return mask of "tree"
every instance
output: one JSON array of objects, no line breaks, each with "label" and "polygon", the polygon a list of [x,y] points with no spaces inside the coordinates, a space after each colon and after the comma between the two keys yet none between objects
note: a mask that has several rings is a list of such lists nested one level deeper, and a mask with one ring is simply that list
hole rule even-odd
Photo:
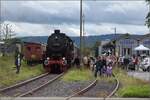
[{"label": "tree", "polygon": [[[150,11],[148,13],[146,17],[146,24],[148,26],[148,28],[150,28]],[[146,0],[147,3],[149,6],[150,7],[150,0]],[[150,8],[149,8],[150,9]]]},{"label": "tree", "polygon": [[12,38],[14,41],[13,37],[17,34],[14,34],[14,32],[12,28],[12,25],[11,25],[7,23],[8,24],[4,23],[0,23],[0,40],[3,40],[5,42],[4,45],[2,52],[3,56],[5,56],[6,50],[8,48],[12,41]]},{"label": "tree", "polygon": [[15,33],[14,35],[14,30],[12,29],[12,25],[11,25],[7,23],[8,24],[4,23],[1,23],[0,27],[1,25],[0,30],[0,40],[6,40],[10,39],[16,35]]},{"label": "tree", "polygon": [[93,47],[92,48],[95,54],[95,57],[98,57],[99,53],[99,47],[101,44],[101,42],[100,41],[96,41]]}]

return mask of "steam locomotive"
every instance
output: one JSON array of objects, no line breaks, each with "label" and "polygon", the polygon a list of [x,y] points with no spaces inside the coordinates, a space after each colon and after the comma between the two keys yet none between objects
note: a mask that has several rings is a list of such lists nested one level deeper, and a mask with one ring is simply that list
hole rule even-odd
[{"label": "steam locomotive", "polygon": [[46,50],[44,59],[44,65],[43,63],[44,68],[47,72],[54,73],[60,73],[65,71],[70,67],[72,59],[73,59],[74,53],[73,55],[74,50],[74,46],[73,42],[66,34],[62,33],[60,33],[60,30],[54,30],[54,33],[49,36],[47,42]]}]

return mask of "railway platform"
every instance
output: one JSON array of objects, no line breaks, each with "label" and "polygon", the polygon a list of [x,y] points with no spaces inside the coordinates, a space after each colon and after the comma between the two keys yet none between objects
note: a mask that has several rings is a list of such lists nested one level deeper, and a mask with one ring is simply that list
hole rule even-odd
[{"label": "railway platform", "polygon": [[[7,97],[9,98],[5,97],[0,97],[0,100],[68,100],[64,97],[23,97],[21,98],[17,97],[19,98]],[[81,97],[74,97],[69,99],[70,100],[149,100],[150,98],[95,98]]]}]

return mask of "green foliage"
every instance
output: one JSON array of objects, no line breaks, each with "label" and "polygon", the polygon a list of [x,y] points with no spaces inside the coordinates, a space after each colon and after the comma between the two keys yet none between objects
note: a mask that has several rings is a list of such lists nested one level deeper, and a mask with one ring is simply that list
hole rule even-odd
[{"label": "green foliage", "polygon": [[101,44],[100,40],[99,42],[98,40],[96,43],[95,41],[94,47],[93,45],[92,49],[95,53],[95,57],[98,57],[98,48]]},{"label": "green foliage", "polygon": [[36,76],[43,73],[44,72],[42,66],[43,65],[38,65],[33,67],[27,66],[25,62],[23,61],[22,60],[22,65],[20,70],[20,74],[16,74],[15,71],[16,73],[16,69],[14,63],[14,57],[12,56],[3,56],[5,57],[0,57],[0,87],[2,86],[6,86],[17,83],[18,82],[22,80],[28,79],[28,78]]},{"label": "green foliage", "polygon": [[134,86],[130,86],[123,88],[121,88],[123,89],[119,91],[119,95],[121,95],[123,97],[147,97],[145,98],[150,97],[150,85],[139,85],[138,87],[133,85]]},{"label": "green foliage", "polygon": [[[149,11],[146,17],[146,24],[150,29],[150,11]],[[150,7],[150,0],[146,0],[147,3]]]},{"label": "green foliage", "polygon": [[10,39],[4,40],[7,45],[9,45],[17,43],[22,43],[21,39],[17,38],[14,38]]},{"label": "green foliage", "polygon": [[92,50],[90,47],[84,47],[82,53],[83,55],[88,56],[91,54]]},{"label": "green foliage", "polygon": [[82,68],[80,69],[74,68],[72,69],[71,69],[64,75],[62,79],[65,81],[69,82],[72,81],[85,81],[94,79],[92,72],[88,69]]},{"label": "green foliage", "polygon": [[149,97],[150,95],[150,82],[145,81],[135,78],[132,77],[127,75],[126,71],[123,70],[119,68],[115,68],[114,71],[115,74],[118,79],[119,79],[121,86],[118,91],[117,94],[119,97]]},{"label": "green foliage", "polygon": [[150,0],[146,0],[146,2],[150,3]]}]

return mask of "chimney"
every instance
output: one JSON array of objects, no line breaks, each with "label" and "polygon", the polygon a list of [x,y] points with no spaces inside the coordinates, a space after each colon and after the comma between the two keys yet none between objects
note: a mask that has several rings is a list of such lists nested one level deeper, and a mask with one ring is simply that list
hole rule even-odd
[{"label": "chimney", "polygon": [[61,32],[59,31],[61,30],[58,29],[54,30],[54,32],[55,33],[59,34]]}]

